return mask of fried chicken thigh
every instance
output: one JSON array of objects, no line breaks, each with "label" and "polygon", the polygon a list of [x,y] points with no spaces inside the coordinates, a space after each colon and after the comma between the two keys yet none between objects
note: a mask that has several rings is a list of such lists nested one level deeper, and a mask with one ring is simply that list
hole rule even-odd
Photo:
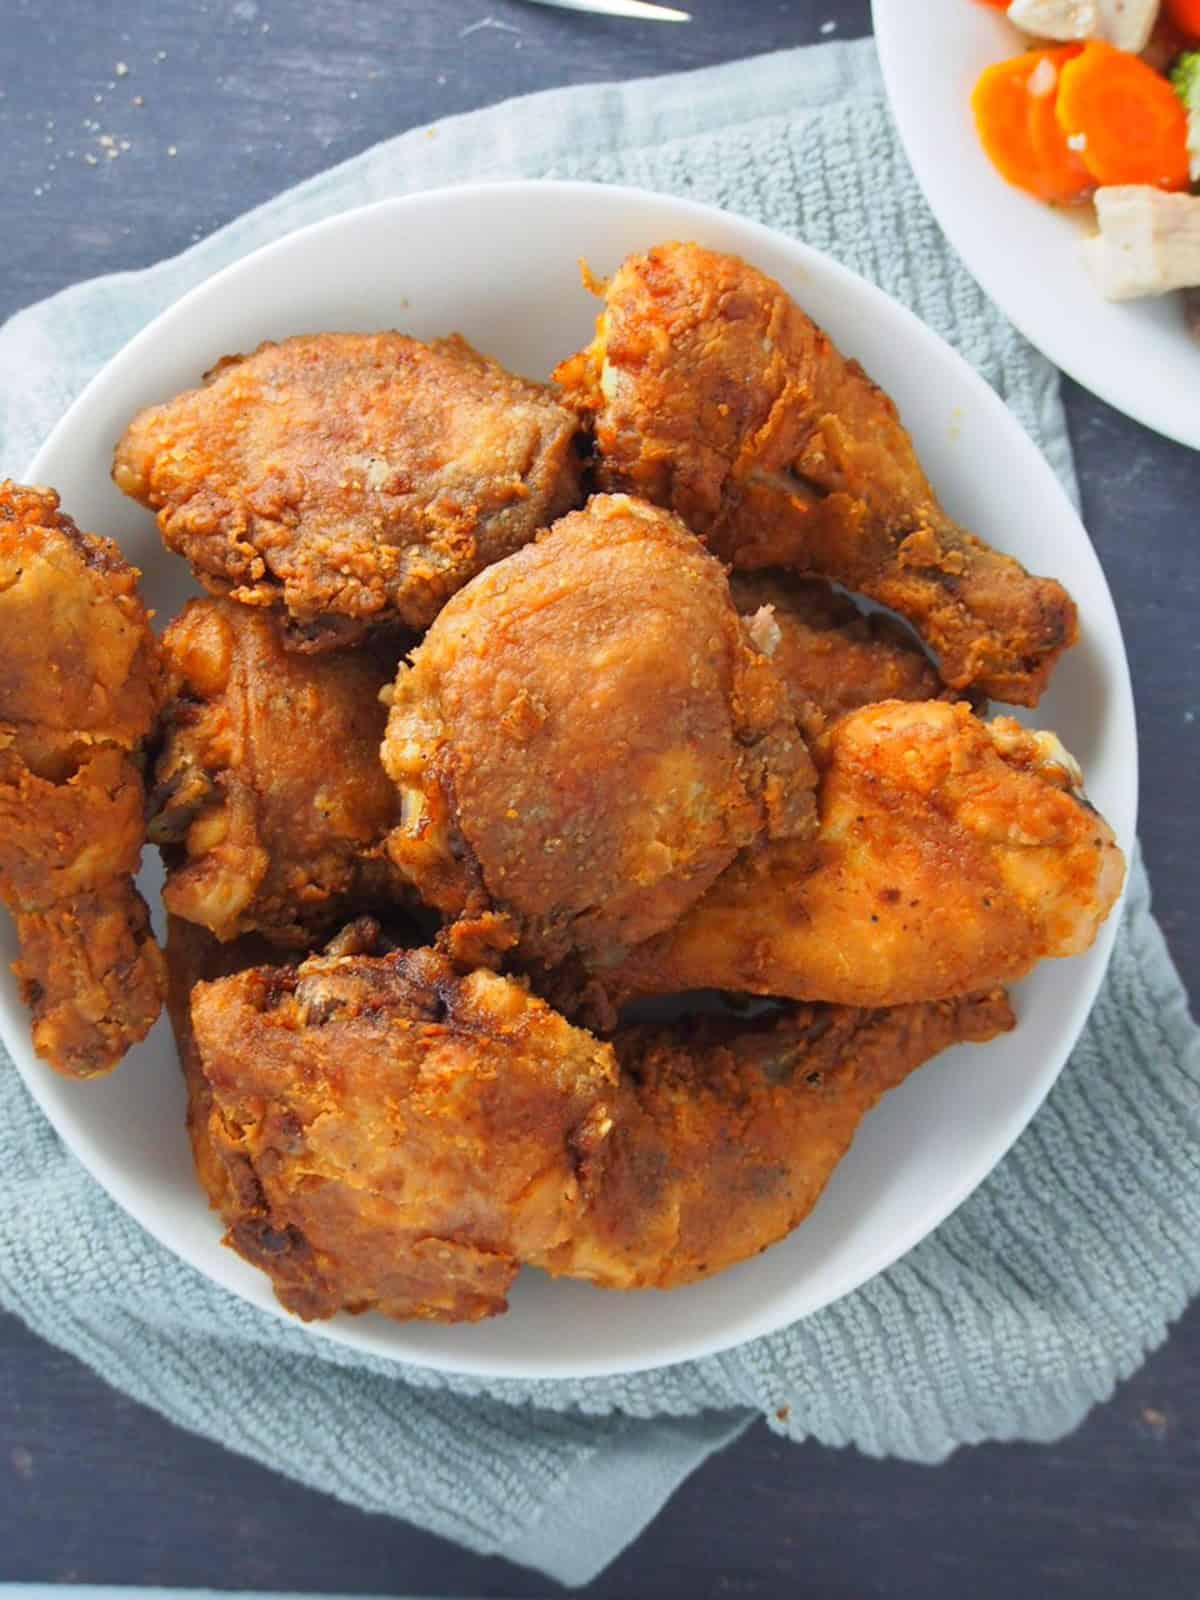
[{"label": "fried chicken thigh", "polygon": [[391,855],[428,902],[450,916],[500,916],[525,957],[550,961],[578,948],[608,958],[669,925],[698,898],[743,847],[764,839],[802,836],[814,830],[813,766],[789,709],[785,690],[766,657],[752,647],[733,607],[724,571],[675,517],[625,496],[597,497],[518,553],[484,572],[449,602],[395,683],[383,762],[403,794],[404,819],[391,837]]},{"label": "fried chicken thigh", "polygon": [[108,1071],[147,1033],[161,1009],[164,980],[162,957],[151,936],[147,907],[133,886],[144,838],[142,749],[157,714],[161,693],[160,657],[137,587],[139,573],[123,560],[114,542],[83,532],[60,510],[56,493],[0,482],[0,636],[3,640],[3,671],[0,675],[0,895],[15,918],[22,955],[14,967],[33,1017],[33,1041],[38,1054],[66,1076],[87,1077]]},{"label": "fried chicken thigh", "polygon": [[868,1006],[888,1006],[960,995],[1016,981],[1043,958],[1072,956],[1088,948],[1121,890],[1125,861],[1109,827],[1082,796],[1078,767],[1052,734],[1028,731],[1006,717],[985,724],[960,703],[894,701],[853,712],[835,724],[818,747],[820,826],[815,843],[778,842],[742,856],[676,926],[640,947],[598,980],[615,1005],[641,994],[712,988]]},{"label": "fried chicken thigh", "polygon": [[1055,660],[1076,636],[1076,609],[1060,583],[1035,577],[955,524],[940,507],[890,399],[789,299],[779,284],[735,257],[716,254],[692,244],[668,243],[625,261],[608,284],[596,341],[555,374],[596,429],[598,487],[634,493],[675,510],[723,558],[740,567],[778,566],[836,581],[906,616],[937,655],[945,684],[1020,704],[1036,705]]},{"label": "fried chicken thigh", "polygon": [[[672,1287],[710,1275],[775,1243],[807,1216],[873,1103],[920,1064],[955,1042],[987,1039],[1013,1025],[1002,993],[879,1013],[835,1007],[795,1007],[768,1021],[707,1020],[679,1030],[626,1028],[610,1046],[569,1025],[515,981],[479,971],[463,978],[435,952],[310,958],[298,968],[254,968],[207,983],[237,947],[215,947],[200,930],[175,924],[170,941],[175,1019],[189,1083],[191,1131],[201,1180],[227,1226],[226,1242],[269,1275],[282,1304],[305,1319],[375,1309],[397,1319],[474,1320],[500,1312],[522,1262],[611,1288]],[[176,998],[191,994],[190,1028]]]},{"label": "fried chicken thigh", "polygon": [[546,387],[514,377],[456,336],[429,344],[391,332],[373,334],[314,334],[262,345],[251,355],[227,358],[206,376],[203,386],[138,414],[117,447],[112,476],[123,491],[155,510],[166,545],[185,556],[206,588],[248,604],[286,608],[296,647],[324,648],[347,641],[376,623],[426,627],[449,596],[480,569],[523,545],[542,527],[580,502],[580,462],[573,445],[578,423]]},{"label": "fried chicken thigh", "polygon": [[732,574],[730,581],[732,599],[788,689],[796,717],[808,740],[815,740],[830,722],[851,710],[890,699],[921,700],[948,697],[930,660],[907,632],[887,616],[862,614],[852,601],[822,581],[804,580],[776,571]]},{"label": "fried chicken thigh", "polygon": [[537,1259],[552,1274],[586,1278],[601,1287],[670,1289],[711,1275],[764,1250],[796,1228],[810,1213],[865,1116],[882,1096],[930,1058],[957,1042],[984,1042],[1015,1025],[1003,991],[949,1001],[874,1011],[835,1006],[796,1006],[760,1023],[708,1018],[666,1028],[640,1026],[619,1030],[613,1041],[623,1077],[611,1134],[596,1151],[586,1176],[591,1199],[566,1242]]},{"label": "fried chicken thigh", "polygon": [[162,643],[171,683],[151,803],[150,837],[164,847],[168,875],[163,898],[169,912],[206,927],[224,941],[255,930],[279,945],[305,949],[317,934],[366,907],[401,897],[405,888],[383,845],[398,814],[397,797],[378,756],[387,716],[378,695],[395,670],[395,653],[362,650],[317,656],[287,652],[278,614],[216,599],[193,600],[166,631]]},{"label": "fried chicken thigh", "polygon": [[201,1135],[207,1184],[228,1225],[227,1243],[270,1276],[281,1303],[305,1319],[375,1309],[399,1319],[474,1320],[501,1311],[522,1259],[546,1255],[568,1238],[584,1201],[583,1171],[609,1133],[618,1077],[611,1047],[572,1027],[516,982],[482,970],[463,977],[431,949],[381,957],[312,957],[297,968],[255,968],[192,990],[192,1025],[211,1101]]}]

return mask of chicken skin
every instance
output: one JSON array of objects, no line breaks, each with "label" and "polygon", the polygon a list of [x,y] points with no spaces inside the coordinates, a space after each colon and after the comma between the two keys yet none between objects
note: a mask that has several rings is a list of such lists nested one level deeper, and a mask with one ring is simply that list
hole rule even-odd
[{"label": "chicken skin", "polygon": [[741,568],[776,566],[837,581],[905,616],[937,655],[946,685],[1021,704],[1036,704],[1058,655],[1077,637],[1075,605],[1059,583],[1035,577],[955,524],[940,507],[890,399],[789,299],[780,285],[740,260],[689,244],[668,243],[625,261],[608,284],[596,341],[555,374],[596,431],[598,487],[626,491],[671,508],[724,559]]},{"label": "chicken skin", "polygon": [[165,978],[162,957],[151,935],[147,907],[133,886],[144,839],[142,749],[154,723],[162,692],[159,654],[137,586],[139,576],[110,540],[80,531],[60,509],[56,493],[0,482],[0,637],[4,642],[0,689],[0,896],[14,916],[22,954],[14,968],[32,1015],[34,1048],[50,1065],[67,1076],[90,1077],[108,1071],[149,1031],[161,1008]]},{"label": "chicken skin", "polygon": [[453,918],[492,918],[527,960],[554,961],[576,948],[608,960],[675,921],[746,845],[812,833],[814,769],[780,681],[766,656],[752,647],[733,606],[723,569],[675,517],[625,496],[597,497],[526,548],[484,572],[450,601],[395,682],[383,761],[403,793],[404,819],[391,836],[390,853],[427,902]]},{"label": "chicken skin", "polygon": [[878,1013],[835,1007],[795,1007],[767,1022],[704,1021],[679,1030],[627,1028],[609,1045],[569,1025],[515,981],[481,971],[463,977],[435,952],[310,957],[298,968],[256,967],[214,980],[239,946],[218,947],[200,930],[176,923],[171,931],[172,1007],[189,1085],[191,1132],[201,1181],[227,1226],[226,1243],[269,1275],[281,1303],[304,1319],[375,1309],[399,1320],[471,1321],[500,1312],[523,1262],[610,1288],[670,1287],[700,1279],[766,1248],[804,1220],[873,1103],[923,1062],[955,1042],[988,1039],[1013,1025],[1003,993]]},{"label": "chicken skin", "polygon": [[522,1259],[545,1256],[569,1237],[585,1198],[584,1172],[609,1133],[618,1077],[611,1047],[572,1027],[518,983],[483,970],[460,976],[443,956],[427,949],[381,957],[313,956],[296,968],[255,968],[191,990],[194,1041],[209,1093],[207,1124],[200,1129],[204,1179],[227,1224],[226,1243],[269,1274],[280,1302],[304,1319],[375,1309],[395,1318],[469,1322],[502,1311]]},{"label": "chicken skin", "polygon": [[797,720],[811,743],[830,723],[849,711],[890,699],[926,700],[953,695],[943,687],[932,663],[908,633],[887,616],[862,614],[851,600],[823,582],[798,579],[782,572],[734,573],[729,581],[734,604],[750,626],[751,635],[769,657],[787,688]]},{"label": "chicken skin", "polygon": [[155,510],[165,544],[185,557],[207,589],[256,606],[283,607],[291,620],[289,639],[295,648],[333,648],[384,622],[425,628],[452,593],[483,567],[518,548],[581,500],[576,421],[546,387],[515,377],[455,336],[428,345],[395,332],[372,334],[313,334],[262,345],[250,355],[223,359],[198,388],[138,414],[117,447],[112,476],[123,491]]},{"label": "chicken skin", "polygon": [[401,897],[405,886],[384,850],[387,833],[398,817],[397,797],[378,756],[387,716],[378,695],[395,671],[395,654],[369,650],[312,656],[287,652],[278,614],[217,599],[193,600],[164,633],[163,649],[171,684],[151,801],[150,838],[164,847],[168,875],[162,898],[170,913],[208,928],[223,942],[256,931],[280,946],[308,948],[318,934],[363,909]]},{"label": "chicken skin", "polygon": [[588,1172],[589,1202],[568,1240],[537,1261],[552,1274],[586,1278],[600,1287],[670,1289],[710,1276],[762,1251],[795,1229],[812,1210],[864,1118],[881,1096],[929,1059],[957,1042],[985,1042],[1015,1025],[1002,990],[955,1000],[875,1011],[836,1006],[796,1006],[760,1023],[708,1018],[669,1027],[625,1027],[612,1040],[623,1075],[611,1134],[598,1148]]},{"label": "chicken skin", "polygon": [[597,978],[614,1005],[642,994],[712,988],[873,1007],[941,999],[1012,983],[1044,958],[1073,956],[1089,947],[1120,893],[1125,863],[1111,830],[1081,794],[1078,768],[1053,735],[1024,729],[1007,717],[983,723],[962,704],[894,701],[853,712],[835,724],[818,747],[820,825],[815,843],[784,841],[743,855],[679,923]]}]

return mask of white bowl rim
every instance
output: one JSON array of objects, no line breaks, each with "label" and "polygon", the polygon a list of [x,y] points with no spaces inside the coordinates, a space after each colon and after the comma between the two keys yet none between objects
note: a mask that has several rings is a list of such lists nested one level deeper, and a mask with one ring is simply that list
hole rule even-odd
[{"label": "white bowl rim", "polygon": [[[991,1173],[1041,1106],[1078,1039],[1104,977],[1121,916],[1124,894],[1098,935],[1090,980],[1077,988],[1068,1009],[1070,1041],[1060,1063],[1026,1099],[988,1163],[964,1174],[855,1269],[827,1270],[827,1287],[816,1301],[798,1310],[769,1306],[757,1314],[732,1314],[721,1336],[652,1349],[634,1362],[616,1357],[573,1360],[569,1351],[553,1359],[479,1359],[471,1351],[440,1353],[434,1361],[363,1334],[367,1321],[342,1314],[330,1321],[300,1324],[269,1295],[253,1299],[238,1283],[223,1281],[138,1206],[138,1181],[129,1179],[80,1128],[64,1129],[48,1097],[56,1076],[31,1053],[26,1015],[11,1014],[0,1000],[0,1033],[30,1091],[70,1150],[107,1193],[153,1238],[216,1285],[319,1337],[406,1366],[483,1379],[538,1380],[601,1378],[645,1372],[721,1353],[801,1320],[844,1297],[895,1263],[942,1223]],[[997,429],[1007,432],[1014,452],[1060,502],[1064,519],[1075,524],[1084,556],[1090,553],[1108,606],[1093,622],[1105,624],[1118,653],[1107,663],[1113,678],[1113,714],[1127,729],[1129,758],[1120,804],[1109,807],[1109,818],[1127,854],[1134,840],[1137,800],[1137,743],[1128,660],[1111,592],[1078,516],[1048,462],[984,378],[936,332],[874,284],[816,248],[748,218],[702,202],[630,186],[561,179],[501,179],[446,186],[353,207],[290,232],[225,266],[166,307],[130,340],[93,376],[38,450],[28,470],[29,481],[39,482],[41,462],[57,450],[107,387],[145,350],[186,319],[207,297],[228,289],[238,278],[368,214],[410,213],[487,194],[527,196],[531,190],[587,197],[601,204],[653,200],[682,218],[731,224],[748,238],[747,257],[752,258],[754,240],[791,253],[800,271],[808,266],[875,302],[918,343],[931,341],[955,365]]]}]

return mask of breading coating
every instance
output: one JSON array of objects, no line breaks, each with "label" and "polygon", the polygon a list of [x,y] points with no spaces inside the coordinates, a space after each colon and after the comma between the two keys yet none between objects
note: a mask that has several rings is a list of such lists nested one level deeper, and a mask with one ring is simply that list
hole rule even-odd
[{"label": "breading coating", "polygon": [[427,902],[452,916],[499,912],[528,959],[554,960],[577,948],[610,958],[675,921],[746,845],[812,833],[814,769],[775,669],[751,644],[731,602],[724,570],[675,517],[625,496],[601,496],[513,556],[484,572],[449,602],[395,684],[383,762],[402,791],[405,818],[391,838],[391,854]]},{"label": "breading coating", "polygon": [[712,1275],[765,1250],[796,1228],[809,1215],[866,1115],[881,1097],[929,1059],[957,1042],[983,1042],[1015,1026],[1002,990],[955,1000],[872,1011],[836,1006],[791,1007],[759,1023],[711,1018],[664,1027],[631,1027],[620,1030],[613,1041],[623,1077],[612,1132],[597,1150],[586,1176],[590,1200],[569,1239],[538,1263],[556,1275],[586,1278],[601,1287],[671,1289]]},{"label": "breading coating", "polygon": [[926,700],[952,695],[942,685],[933,664],[913,638],[892,619],[879,614],[863,615],[851,600],[822,581],[800,579],[778,571],[733,574],[730,579],[732,598],[787,687],[796,717],[810,742],[818,737],[829,723],[847,712],[889,699]]},{"label": "breading coating", "polygon": [[548,1254],[568,1236],[586,1196],[580,1175],[609,1134],[617,1076],[612,1048],[568,1024],[518,983],[483,970],[460,977],[445,958],[428,949],[382,957],[311,957],[297,968],[255,968],[192,989],[192,1026],[209,1096],[192,1100],[202,1154],[201,1174],[228,1227],[226,1242],[269,1275],[283,1305],[305,1319],[376,1309],[396,1319],[473,1320],[502,1311],[522,1259]]},{"label": "breading coating", "polygon": [[570,1026],[515,982],[481,971],[462,978],[435,952],[311,957],[298,968],[245,967],[256,941],[219,946],[203,930],[175,921],[170,931],[171,1009],[189,1090],[189,1128],[201,1183],[227,1226],[226,1243],[268,1275],[282,1304],[305,1319],[376,1309],[396,1319],[474,1320],[501,1312],[521,1263],[611,1288],[672,1287],[710,1275],[769,1247],[807,1217],[870,1107],[921,1063],[957,1041],[983,1041],[1013,1026],[1002,992],[879,1013],[838,1007],[795,1007],[756,1023],[714,1018],[672,1028],[626,1027],[609,1046]]},{"label": "breading coating", "polygon": [[483,567],[518,548],[581,500],[576,421],[547,387],[515,377],[455,336],[427,344],[395,332],[368,334],[318,333],[262,345],[250,355],[226,358],[206,376],[203,386],[139,413],[117,447],[112,476],[123,491],[155,510],[165,543],[187,559],[206,588],[248,604],[284,607],[293,621],[297,646],[323,648],[345,642],[367,626],[387,622],[426,627],[452,593]]},{"label": "breading coating", "polygon": [[151,801],[149,836],[163,847],[169,875],[162,895],[169,912],[208,928],[224,941],[255,930],[280,945],[307,949],[317,934],[365,908],[403,896],[404,886],[383,845],[398,815],[397,797],[378,756],[387,716],[378,695],[395,670],[395,652],[368,649],[325,655],[300,655],[286,651],[279,615],[223,599],[193,600],[164,633],[163,648],[171,684]]},{"label": "breading coating", "polygon": [[890,398],[791,301],[780,285],[736,257],[709,252],[693,244],[667,243],[627,259],[609,282],[595,343],[560,366],[556,376],[596,428],[598,487],[635,493],[674,510],[724,558],[741,567],[779,566],[839,582],[905,616],[937,654],[946,685],[1021,704],[1036,704],[1056,659],[1077,637],[1076,609],[1060,583],[1035,577],[955,524],[939,505]]},{"label": "breading coating", "polygon": [[160,655],[137,589],[138,576],[112,541],[83,532],[61,511],[54,491],[0,482],[0,636],[4,643],[0,680],[0,896],[15,917],[22,955],[14,967],[33,1017],[33,1041],[38,1054],[66,1076],[88,1077],[108,1071],[148,1031],[161,1009],[164,981],[162,956],[151,937],[147,908],[133,885],[144,838],[142,748],[155,720],[162,692]]},{"label": "breading coating", "polygon": [[946,998],[1014,982],[1045,958],[1071,956],[1089,948],[1120,892],[1125,861],[1110,828],[1082,795],[1078,767],[1052,734],[1028,731],[1006,716],[984,723],[963,704],[893,701],[852,712],[835,724],[818,747],[820,826],[814,843],[784,842],[743,854],[678,925],[632,952],[622,965],[597,977],[615,1004],[645,993],[671,993],[706,987],[875,1007]]}]

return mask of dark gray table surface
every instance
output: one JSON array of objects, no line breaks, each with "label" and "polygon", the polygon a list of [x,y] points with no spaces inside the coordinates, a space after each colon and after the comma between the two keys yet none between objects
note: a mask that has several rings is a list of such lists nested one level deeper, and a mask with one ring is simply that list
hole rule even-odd
[{"label": "dark gray table surface", "polygon": [[[0,21],[0,316],[81,277],[144,264],[176,251],[271,194],[395,132],[536,88],[684,69],[870,29],[867,0],[692,0],[695,22],[675,28],[579,17],[507,0],[225,0],[164,6],[160,0],[2,0]],[[1200,1590],[1200,1314],[1193,1309],[1160,1352],[1072,1437],[1055,1447],[984,1446],[933,1470],[779,1442],[761,1426],[693,1477],[639,1542],[586,1592],[600,1596],[850,1596],[1007,1597],[1028,1588],[1042,1597],[1195,1596]],[[532,1596],[548,1586],[500,1561],[481,1561],[402,1524],[352,1511],[178,1430],[106,1387],[77,1363],[0,1316],[0,1578],[440,1595]],[[1200,969],[1200,870],[1196,847],[1200,770],[1200,457],[1156,437],[1067,382],[1065,392],[1089,527],[1116,595],[1132,663],[1141,726],[1143,839],[1161,921],[1193,994]]]}]

